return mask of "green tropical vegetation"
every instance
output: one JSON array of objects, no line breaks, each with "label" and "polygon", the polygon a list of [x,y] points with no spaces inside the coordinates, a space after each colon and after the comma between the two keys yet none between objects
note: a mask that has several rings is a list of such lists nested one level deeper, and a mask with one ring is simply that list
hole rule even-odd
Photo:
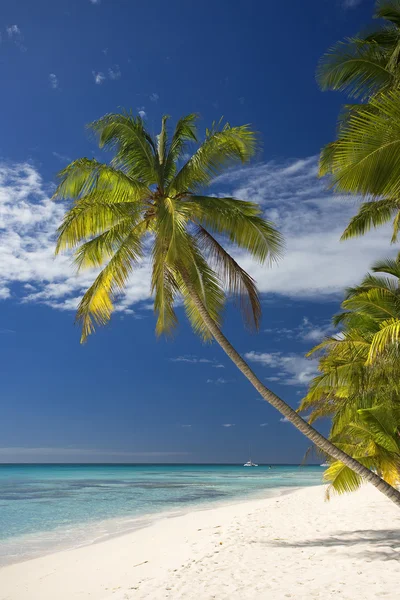
[{"label": "green tropical vegetation", "polygon": [[214,339],[264,398],[324,452],[370,482],[400,506],[400,493],[371,470],[324,437],[285,402],[264,386],[221,331],[223,309],[228,296],[239,302],[248,324],[257,328],[261,315],[261,307],[255,282],[239,265],[230,253],[231,249],[238,248],[246,251],[262,265],[280,255],[283,243],[280,235],[271,223],[264,219],[258,204],[229,197],[225,198],[206,195],[207,189],[215,177],[233,165],[248,162],[257,150],[257,136],[249,126],[232,127],[221,122],[206,130],[205,138],[187,161],[183,160],[189,143],[197,143],[196,116],[192,114],[181,118],[171,135],[167,127],[168,117],[163,117],[159,135],[153,138],[146,129],[143,120],[128,113],[107,115],[90,126],[99,139],[100,147],[110,149],[114,154],[110,164],[84,158],[74,161],[61,172],[55,198],[70,201],[71,205],[58,231],[57,251],[73,250],[77,269],[95,268],[101,270],[79,304],[76,318],[82,327],[82,342],[98,324],[104,324],[110,319],[115,300],[123,290],[132,271],[146,255],[152,261],[152,287],[158,334],[170,333],[177,323],[176,302],[182,301],[188,318],[194,330],[205,340]]},{"label": "green tropical vegetation", "polygon": [[[324,418],[331,418],[330,439],[340,448],[377,473],[393,486],[400,484],[400,349],[397,341],[400,330],[400,252],[396,259],[387,259],[375,264],[372,269],[372,274],[368,274],[359,285],[348,290],[342,305],[343,311],[334,318],[334,324],[341,332],[326,339],[312,350],[309,355],[320,355],[319,366],[320,374],[313,380],[299,410],[310,412],[309,422]],[[332,484],[328,489],[328,496],[332,489],[338,492],[351,491],[358,488],[362,479],[342,462],[330,460],[330,465],[323,476]]]},{"label": "green tropical vegetation", "polygon": [[[308,354],[319,356],[319,374],[312,382],[299,410],[311,410],[309,422],[326,417],[331,419],[330,440],[393,486],[398,486],[400,482],[400,254],[396,258],[379,261],[359,285],[349,290],[342,304],[343,311],[332,320],[339,332],[319,344]],[[322,150],[320,160],[320,176],[328,176],[332,188],[337,192],[358,196],[363,202],[343,233],[342,240],[366,234],[370,229],[392,221],[391,243],[397,243],[400,222],[400,0],[382,0],[377,2],[375,17],[385,20],[379,29],[337,43],[321,60],[317,72],[317,79],[322,89],[345,91],[350,98],[358,99],[358,103],[345,105],[339,117],[336,139]],[[330,459],[324,478],[332,484],[327,491],[350,491],[358,488],[362,479],[343,462]]]},{"label": "green tropical vegetation", "polygon": [[322,57],[317,72],[317,79],[322,89],[344,91],[352,98],[360,99],[361,103],[345,105],[338,121],[337,139],[322,150],[320,161],[320,176],[329,175],[332,187],[338,192],[356,194],[364,199],[357,214],[351,221],[343,234],[342,240],[363,234],[373,227],[377,227],[393,220],[392,242],[396,241],[400,225],[399,180],[400,157],[400,0],[382,0],[377,2],[375,17],[383,19],[383,23],[377,30],[339,42]]}]

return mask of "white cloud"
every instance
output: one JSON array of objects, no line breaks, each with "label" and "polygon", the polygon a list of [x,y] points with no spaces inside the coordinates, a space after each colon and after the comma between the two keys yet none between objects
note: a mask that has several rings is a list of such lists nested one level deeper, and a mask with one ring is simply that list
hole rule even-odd
[{"label": "white cloud", "polygon": [[9,38],[13,38],[17,37],[21,35],[21,32],[18,26],[19,25],[13,24],[15,25],[11,25],[6,28],[7,32]]},{"label": "white cloud", "polygon": [[[61,204],[50,200],[48,192],[39,174],[32,165],[26,163],[12,166],[0,163],[0,298],[4,299],[12,295],[20,301],[40,303],[62,310],[74,310],[82,294],[93,281],[97,272],[92,270],[77,275],[71,265],[71,256],[63,255],[55,258],[54,254],[56,229],[60,224],[66,208]],[[145,259],[134,272],[128,283],[126,294],[122,296],[118,306],[121,311],[129,310],[133,303],[150,300],[150,264]]]},{"label": "white cloud", "polygon": [[218,378],[216,379],[207,379],[206,383],[210,384],[223,385],[231,382],[231,380],[227,380],[223,378]]},{"label": "white cloud", "polygon": [[182,424],[181,427],[184,428],[190,428],[193,426],[190,424]]},{"label": "white cloud", "polygon": [[159,95],[158,94],[154,92],[155,93],[150,94],[149,99],[153,102],[158,102],[159,98]]},{"label": "white cloud", "polygon": [[109,77],[111,80],[115,80],[120,79],[121,75],[121,71],[119,66],[118,65],[114,65],[114,66],[108,69],[108,73]]},{"label": "white cloud", "polygon": [[282,372],[280,383],[284,385],[307,385],[317,373],[318,360],[314,359],[310,360],[300,355],[294,354],[284,354],[280,352],[266,353],[251,351],[244,354],[247,360],[275,370],[278,369]]},{"label": "white cloud", "polygon": [[[23,45],[23,37],[20,29],[18,25],[14,24],[6,27],[6,30],[9,41],[13,43],[15,45],[23,52],[24,52],[28,49]],[[0,40],[1,42],[1,37]]]},{"label": "white cloud", "polygon": [[288,162],[271,162],[233,171],[217,179],[222,193],[257,202],[263,206],[267,217],[272,220],[284,235],[286,243],[286,251],[279,263],[271,267],[258,265],[249,257],[240,252],[234,253],[240,263],[255,279],[261,292],[299,298],[322,300],[340,297],[344,289],[359,280],[378,257],[390,254],[394,255],[395,251],[390,245],[390,227],[383,227],[362,237],[340,243],[340,236],[359,205],[356,199],[336,196],[326,189],[326,182],[317,178],[317,156]]},{"label": "white cloud", "polygon": [[279,419],[281,421],[279,422],[285,423],[289,423],[290,421],[285,417],[283,417]]},{"label": "white cloud", "polygon": [[307,317],[304,317],[302,323],[299,328],[299,335],[304,341],[308,341],[316,343],[322,340],[323,338],[332,334],[334,330],[334,328],[330,323],[326,324],[317,325],[313,325]]},{"label": "white cloud", "polygon": [[100,4],[101,0],[89,0],[93,5]]},{"label": "white cloud", "polygon": [[227,423],[226,424],[222,424],[222,426],[226,428],[230,428],[235,426],[235,424]]},{"label": "white cloud", "polygon": [[57,77],[56,74],[52,73],[50,74],[49,75],[49,79],[50,87],[53,89],[57,89],[59,86],[59,82]]},{"label": "white cloud", "polygon": [[145,119],[147,115],[144,109],[144,107],[140,108],[142,109],[138,109],[138,113],[141,118],[144,119]]},{"label": "white cloud", "polygon": [[260,427],[264,427],[268,426],[268,423],[262,423],[261,422]]},{"label": "white cloud", "polygon": [[92,71],[92,74],[94,78],[94,80],[97,85],[101,85],[106,79],[106,78],[103,72],[100,72]]},{"label": "white cloud", "polygon": [[[261,292],[319,300],[339,298],[344,288],[360,280],[372,262],[396,251],[389,245],[390,235],[387,227],[350,242],[340,243],[339,237],[350,217],[356,210],[356,202],[333,197],[316,177],[316,158],[312,157],[283,164],[269,163],[235,171],[219,179],[220,186],[240,197],[260,201],[268,215],[274,218],[287,240],[287,254],[277,267],[271,268],[257,266],[247,257],[239,255],[240,262],[256,279]],[[58,309],[74,310],[84,290],[92,283],[96,272],[86,272],[78,276],[73,272],[68,255],[54,258],[55,232],[61,221],[65,210],[61,204],[50,201],[50,194],[36,169],[28,163],[13,165],[0,163],[0,297],[4,299],[11,295],[26,302],[41,302]],[[138,302],[144,303],[150,301],[150,259],[146,258],[135,271],[118,305],[118,310],[129,311]],[[287,329],[285,335],[302,336],[313,343],[328,325],[309,321],[293,329]],[[298,371],[288,376],[288,370],[282,366],[287,380],[298,377]],[[54,153],[57,158],[67,161],[68,157]],[[296,363],[302,374],[305,365]],[[26,283],[35,289],[25,288]]]}]

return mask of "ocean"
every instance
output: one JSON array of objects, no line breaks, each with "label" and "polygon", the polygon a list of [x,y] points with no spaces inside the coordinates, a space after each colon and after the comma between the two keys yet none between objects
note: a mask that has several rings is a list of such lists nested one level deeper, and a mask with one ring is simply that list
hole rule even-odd
[{"label": "ocean", "polygon": [[296,487],[318,485],[322,483],[323,468],[316,466],[260,466],[256,468],[245,468],[241,465],[53,465],[0,465],[0,565],[9,564],[62,549],[75,547],[91,543],[145,526],[160,516],[173,516],[195,508],[204,508],[217,503],[227,503],[253,496],[264,497],[278,495]]}]

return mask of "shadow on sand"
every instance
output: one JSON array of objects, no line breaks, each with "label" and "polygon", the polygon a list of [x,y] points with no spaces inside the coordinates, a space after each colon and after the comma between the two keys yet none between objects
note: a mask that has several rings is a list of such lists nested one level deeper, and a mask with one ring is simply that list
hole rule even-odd
[{"label": "shadow on sand", "polygon": [[[349,532],[338,532],[329,537],[293,542],[286,542],[282,540],[264,542],[273,547],[288,548],[315,548],[322,547],[344,552],[348,548],[360,548],[356,555],[368,560],[394,560],[400,563],[400,529],[382,530],[357,530]],[[362,547],[368,545],[368,549]]]}]

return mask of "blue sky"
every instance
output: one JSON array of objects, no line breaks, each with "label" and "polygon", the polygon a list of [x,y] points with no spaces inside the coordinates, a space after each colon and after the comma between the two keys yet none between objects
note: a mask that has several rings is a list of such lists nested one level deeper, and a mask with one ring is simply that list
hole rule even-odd
[{"label": "blue sky", "polygon": [[85,130],[85,124],[122,106],[144,114],[151,131],[157,133],[162,113],[173,117],[198,111],[202,130],[222,114],[233,124],[251,123],[262,133],[263,151],[251,168],[236,170],[219,179],[212,190],[258,201],[286,236],[287,254],[276,268],[260,268],[243,255],[236,256],[257,280],[263,295],[264,320],[259,335],[247,334],[235,309],[228,307],[224,331],[271,388],[296,407],[316,367],[303,354],[329,332],[329,319],[338,308],[343,288],[360,278],[373,260],[390,252],[384,229],[343,245],[338,241],[345,224],[356,209],[356,201],[333,197],[316,177],[317,155],[322,145],[331,140],[342,96],[318,91],[314,77],[317,60],[331,44],[369,23],[373,8],[370,0],[293,0],[286,2],[208,0],[195,4],[178,0],[138,3],[128,0],[72,0],[63,2],[3,0],[0,10],[0,68],[2,77],[0,159],[0,385],[2,416],[0,423],[0,461],[233,462],[247,461],[249,444],[258,462],[299,462],[309,443],[260,398],[215,344],[204,346],[192,333],[180,312],[180,327],[174,341],[156,340],[149,291],[149,264],[145,261],[133,278],[110,324],[81,347],[72,309],[94,275],[75,276],[66,257],[54,259],[54,232],[65,209],[49,200],[58,170],[79,156],[103,157]]}]

